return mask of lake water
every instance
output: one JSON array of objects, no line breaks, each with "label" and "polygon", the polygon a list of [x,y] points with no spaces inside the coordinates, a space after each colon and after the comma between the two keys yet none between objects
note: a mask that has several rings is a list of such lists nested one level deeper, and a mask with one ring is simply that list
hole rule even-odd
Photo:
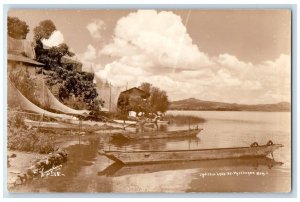
[{"label": "lake water", "polygon": [[[204,130],[199,133],[196,138],[151,140],[113,143],[108,143],[109,139],[106,135],[98,134],[80,139],[80,145],[78,137],[74,137],[73,143],[67,148],[70,157],[61,170],[64,176],[54,177],[45,177],[15,188],[15,192],[116,192],[120,193],[134,192],[170,192],[174,193],[183,192],[289,192],[291,188],[291,112],[248,112],[170,111],[169,114],[185,114],[198,116],[203,118],[207,121],[197,125]],[[274,152],[274,160],[270,158],[241,159],[229,160],[217,160],[162,164],[130,166],[122,166],[98,154],[99,148],[115,150],[153,150],[182,149],[213,148],[249,146],[252,142],[257,142],[261,145],[265,144],[270,140],[285,145]],[[169,126],[168,130],[187,129],[188,125],[178,126]]]}]

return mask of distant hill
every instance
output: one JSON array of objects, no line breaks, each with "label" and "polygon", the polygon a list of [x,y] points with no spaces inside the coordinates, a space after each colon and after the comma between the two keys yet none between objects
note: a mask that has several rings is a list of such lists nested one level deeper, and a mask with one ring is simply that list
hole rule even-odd
[{"label": "distant hill", "polygon": [[186,99],[177,101],[172,101],[169,109],[172,110],[189,110],[210,111],[291,111],[291,107],[290,103],[286,102],[282,102],[274,104],[262,104],[250,105],[242,104],[230,103],[216,102],[199,100],[194,98],[188,98],[190,99]]}]

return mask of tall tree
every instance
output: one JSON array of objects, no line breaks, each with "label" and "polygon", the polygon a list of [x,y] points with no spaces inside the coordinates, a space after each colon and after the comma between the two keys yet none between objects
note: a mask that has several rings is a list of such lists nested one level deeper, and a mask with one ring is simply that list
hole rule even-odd
[{"label": "tall tree", "polygon": [[157,114],[159,112],[163,113],[167,111],[170,104],[168,97],[166,92],[162,90],[157,87],[152,86],[150,83],[142,83],[140,87],[138,88],[142,90],[151,95],[146,99],[144,99],[140,97],[136,97],[124,96],[122,93],[118,101],[118,106],[122,113],[124,114],[128,114],[128,111],[135,111],[136,113],[143,112],[146,114],[153,113]]},{"label": "tall tree", "polygon": [[34,31],[34,38],[36,42],[41,40],[44,39],[49,39],[49,38],[56,29],[56,27],[52,21],[50,20],[43,20],[45,21],[41,21],[38,26],[34,28],[33,33]]},{"label": "tall tree", "polygon": [[44,49],[43,46],[43,44],[39,41],[36,46],[35,48],[36,56],[37,60],[42,63],[45,64],[45,68],[54,70],[59,66],[63,66],[62,62],[61,61],[62,57],[67,56],[74,56],[75,54],[69,51],[69,48],[67,44],[63,43],[57,46],[52,47],[48,49]]},{"label": "tall tree", "polygon": [[7,32],[8,36],[9,36],[16,39],[26,39],[26,37],[29,31],[30,31],[28,26],[25,21],[23,21],[16,17],[8,17],[7,20]]},{"label": "tall tree", "polygon": [[149,103],[151,107],[153,113],[155,113],[159,112],[163,113],[167,111],[170,104],[168,97],[166,92],[156,87],[151,87],[149,101]]}]

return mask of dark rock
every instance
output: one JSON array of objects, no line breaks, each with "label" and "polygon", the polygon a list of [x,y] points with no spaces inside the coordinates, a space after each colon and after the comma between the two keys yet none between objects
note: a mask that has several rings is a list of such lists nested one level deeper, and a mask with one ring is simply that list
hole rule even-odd
[{"label": "dark rock", "polygon": [[15,158],[17,155],[13,153],[13,154],[10,155],[10,158]]},{"label": "dark rock", "polygon": [[24,183],[27,179],[27,175],[25,173],[18,175],[18,176],[22,183]]},{"label": "dark rock", "polygon": [[59,150],[58,153],[60,155],[63,157],[63,161],[64,163],[67,159],[68,154],[67,153],[65,150]]},{"label": "dark rock", "polygon": [[33,169],[30,168],[26,170],[28,171],[26,172],[28,176],[34,176],[34,172]]},{"label": "dark rock", "polygon": [[64,162],[62,161],[64,161],[62,156],[59,154],[55,154],[55,157],[54,166],[60,165],[60,164]]}]

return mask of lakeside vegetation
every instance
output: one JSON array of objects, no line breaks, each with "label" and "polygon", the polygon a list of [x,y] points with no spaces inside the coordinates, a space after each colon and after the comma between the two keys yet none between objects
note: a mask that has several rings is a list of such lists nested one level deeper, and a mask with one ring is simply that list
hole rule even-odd
[{"label": "lakeside vegetation", "polygon": [[55,137],[57,137],[57,133],[51,133],[39,132],[38,130],[31,128],[27,128],[24,122],[24,118],[22,114],[16,113],[8,112],[7,118],[8,122],[7,129],[7,148],[10,150],[14,150],[30,152],[35,152],[45,154],[55,151]]}]

